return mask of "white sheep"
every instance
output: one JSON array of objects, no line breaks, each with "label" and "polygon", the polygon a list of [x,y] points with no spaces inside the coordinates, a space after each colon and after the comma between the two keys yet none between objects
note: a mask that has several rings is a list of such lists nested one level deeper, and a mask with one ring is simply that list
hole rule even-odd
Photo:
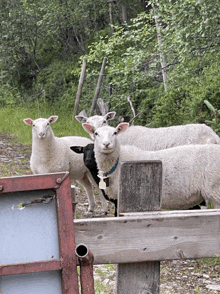
[{"label": "white sheep", "polygon": [[[94,211],[95,204],[91,181],[92,181],[92,177],[89,171],[85,166],[83,160],[83,155],[74,153],[70,150],[70,146],[75,145],[80,145],[84,146],[92,142],[89,138],[77,136],[55,137],[50,124],[55,122],[58,118],[58,116],[52,116],[47,119],[45,118],[40,118],[33,120],[29,118],[23,120],[28,125],[32,126],[32,152],[30,160],[30,167],[33,173],[36,174],[53,173],[58,172],[69,171],[71,180],[76,181],[85,188],[89,203],[88,211]],[[102,204],[102,210],[107,213],[108,207],[106,201],[100,192]]]},{"label": "white sheep", "polygon": [[[85,119],[85,122],[95,127],[96,128],[103,126],[108,125],[108,121],[114,119],[116,112],[112,111],[114,112],[109,112],[104,115],[95,115],[88,118],[86,115],[85,111],[83,116],[82,111],[79,115],[75,116],[76,120],[82,123]],[[92,134],[90,134],[90,135],[93,141],[94,139],[94,138]]]},{"label": "white sheep", "polygon": [[[154,128],[150,128],[142,126],[137,125],[131,126],[124,132],[117,137],[121,144],[126,145],[133,145],[138,147],[144,150],[153,151],[169,148],[177,146],[193,144],[220,144],[220,138],[211,128],[204,124],[187,124],[185,125],[181,125],[166,127]],[[103,126],[108,124],[108,120],[114,119],[116,112],[110,112],[103,116],[96,115],[89,117],[80,114],[75,118],[80,122],[85,121],[96,129]],[[91,133],[90,135],[93,141],[94,139]]]},{"label": "white sheep", "polygon": [[133,145],[138,147],[144,150],[153,151],[170,148],[177,146],[195,144],[220,144],[220,138],[211,128],[204,124],[188,124],[186,125],[182,125],[167,127],[153,128],[149,128],[141,126],[131,126],[124,132],[119,134],[118,139],[122,145]]},{"label": "white sheep", "polygon": [[[125,132],[128,127],[128,123],[122,123],[115,128],[108,126],[101,127],[95,130],[93,126],[87,124],[83,124],[84,129],[89,133],[95,136],[94,148],[95,156],[101,177],[107,176],[109,179],[109,187],[106,187],[106,192],[110,198],[117,198],[119,183],[119,174],[120,170],[118,162],[124,161],[141,160],[161,160],[163,169],[161,209],[186,209],[200,203],[202,200],[211,201],[215,208],[220,208],[220,145],[213,144],[195,145],[187,145],[156,151],[144,151],[134,146],[120,144],[118,138],[120,133]],[[111,169],[115,170],[111,174],[107,174]]]}]

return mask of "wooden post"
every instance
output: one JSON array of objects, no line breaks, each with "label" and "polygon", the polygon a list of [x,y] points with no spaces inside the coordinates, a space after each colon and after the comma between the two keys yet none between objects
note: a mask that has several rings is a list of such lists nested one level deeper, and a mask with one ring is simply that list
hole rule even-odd
[{"label": "wooden post", "polygon": [[125,4],[121,4],[122,12],[122,17],[123,23],[127,24],[127,9]]},{"label": "wooden post", "polygon": [[106,1],[109,3],[109,14],[110,18],[111,32],[111,37],[113,35],[114,31],[113,26],[114,22],[113,22],[112,7],[112,2],[115,0],[110,0]]},{"label": "wooden post", "polygon": [[[121,165],[121,176],[119,190],[119,197],[118,214],[125,212],[139,212],[160,210],[160,200],[162,185],[162,162],[158,161],[142,161],[138,162],[123,162]],[[117,269],[116,293],[120,294],[147,293],[159,294],[160,280],[160,261],[146,262],[118,264]],[[130,236],[131,240],[132,236]]]},{"label": "wooden post", "polygon": [[99,76],[99,77],[95,93],[93,100],[92,105],[90,112],[90,116],[92,116],[95,108],[97,99],[99,94],[102,80],[104,73],[105,66],[107,59],[108,58],[104,57],[101,69]]},{"label": "wooden post", "polygon": [[[166,62],[164,56],[164,55],[160,49],[161,66],[163,79],[165,92],[167,91],[167,77],[166,66]],[[156,9],[154,5],[153,8],[155,16],[154,16],[156,27],[157,32],[157,36],[159,47],[163,46],[162,45],[162,40],[160,30],[160,24],[158,22],[158,18],[156,14]]]},{"label": "wooden post", "polygon": [[83,63],[82,69],[81,73],[78,87],[77,94],[75,102],[75,104],[73,118],[74,119],[78,111],[79,101],[81,96],[82,88],[84,80],[86,69],[87,60],[85,59],[84,58]]}]

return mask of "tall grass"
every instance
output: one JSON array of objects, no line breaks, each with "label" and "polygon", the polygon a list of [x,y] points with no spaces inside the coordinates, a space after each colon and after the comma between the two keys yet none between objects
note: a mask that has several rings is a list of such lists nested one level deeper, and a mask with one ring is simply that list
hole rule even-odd
[{"label": "tall grass", "polygon": [[51,126],[54,132],[55,136],[59,137],[62,136],[79,136],[90,137],[83,129],[80,123],[73,119],[73,110],[58,106],[59,105],[50,105],[46,103],[35,104],[36,103],[29,106],[24,105],[20,106],[5,106],[0,109],[0,132],[9,134],[17,138],[18,142],[25,145],[30,145],[32,141],[31,131],[31,127],[27,126],[23,121],[24,118],[29,118],[36,119],[40,117],[48,118],[52,115],[58,115],[59,117],[56,123],[52,124]]}]

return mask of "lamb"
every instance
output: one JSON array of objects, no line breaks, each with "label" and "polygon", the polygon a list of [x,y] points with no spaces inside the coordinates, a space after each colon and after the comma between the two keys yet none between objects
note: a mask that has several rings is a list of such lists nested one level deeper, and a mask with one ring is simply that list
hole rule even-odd
[{"label": "lamb", "polygon": [[[118,138],[120,133],[125,132],[128,127],[128,123],[121,123],[115,128],[108,126],[101,127],[95,130],[93,126],[85,123],[83,125],[85,130],[95,136],[94,146],[95,156],[101,178],[109,177],[109,185],[106,189],[107,194],[111,197],[115,199],[117,198],[119,183],[119,164],[121,161],[144,160],[161,160],[163,168],[161,209],[187,209],[201,202],[202,200],[211,201],[215,208],[220,208],[220,145],[216,144],[192,145],[185,145],[157,151],[143,151],[135,146],[125,145],[121,145]],[[110,175],[109,170],[114,170]]]},{"label": "lamb", "polygon": [[[70,174],[70,179],[76,181],[85,188],[88,198],[89,202],[89,206],[88,210],[93,212],[95,205],[91,181],[92,177],[89,171],[85,166],[83,162],[83,156],[79,154],[73,154],[70,149],[70,146],[79,144],[84,146],[92,142],[89,138],[77,136],[73,136],[61,137],[62,138],[55,137],[50,124],[56,122],[59,116],[52,116],[47,119],[45,118],[40,118],[33,120],[30,118],[24,119],[24,122],[28,125],[32,126],[32,152],[30,160],[30,167],[33,173],[36,174],[50,173],[68,171]],[[102,211],[107,212],[108,208],[106,200],[101,196],[102,204]]]},{"label": "lamb", "polygon": [[[97,185],[99,184],[98,169],[95,159],[94,154],[94,144],[89,144],[85,146],[71,146],[70,149],[75,152],[81,154],[83,154],[83,158],[85,166],[89,169],[93,178],[97,184]],[[114,215],[117,216],[117,199],[113,199],[108,197],[108,196],[102,188],[101,191],[102,192],[105,199],[115,204],[115,210]]]}]

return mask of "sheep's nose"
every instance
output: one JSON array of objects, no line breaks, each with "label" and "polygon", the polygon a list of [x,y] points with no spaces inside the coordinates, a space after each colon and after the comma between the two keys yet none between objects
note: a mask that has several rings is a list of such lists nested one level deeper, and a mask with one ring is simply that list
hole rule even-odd
[{"label": "sheep's nose", "polygon": [[39,137],[44,138],[45,137],[45,133],[41,132],[39,133]]},{"label": "sheep's nose", "polygon": [[102,144],[105,146],[103,147],[108,148],[110,144],[109,142],[108,142]]}]

